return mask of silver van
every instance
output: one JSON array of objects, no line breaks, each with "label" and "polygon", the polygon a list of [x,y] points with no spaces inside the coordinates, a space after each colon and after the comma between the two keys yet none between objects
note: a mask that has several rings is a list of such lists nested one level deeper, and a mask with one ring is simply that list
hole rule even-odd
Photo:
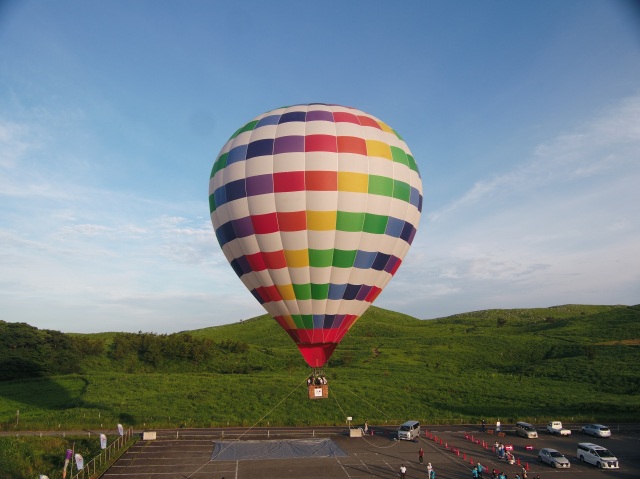
[{"label": "silver van", "polygon": [[618,459],[609,451],[605,448],[592,443],[578,443],[577,456],[580,461],[592,464],[602,469],[619,469],[619,464]]},{"label": "silver van", "polygon": [[417,421],[411,420],[413,421],[408,421],[401,425],[398,430],[398,440],[413,440],[418,437],[419,437],[420,433],[420,423]]},{"label": "silver van", "polygon": [[537,432],[533,425],[529,423],[523,422],[517,422],[515,430],[517,435],[527,438],[531,439],[533,438],[537,438],[538,436]]}]

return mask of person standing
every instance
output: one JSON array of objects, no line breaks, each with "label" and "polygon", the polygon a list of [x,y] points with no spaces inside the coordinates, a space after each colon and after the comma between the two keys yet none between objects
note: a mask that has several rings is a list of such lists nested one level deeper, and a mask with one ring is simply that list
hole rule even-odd
[{"label": "person standing", "polygon": [[432,464],[429,461],[427,468],[427,477],[431,478],[431,474],[433,470]]},{"label": "person standing", "polygon": [[496,423],[496,433],[502,432],[501,431],[501,423],[499,419],[498,419]]},{"label": "person standing", "polygon": [[405,479],[406,477],[406,468],[404,464],[402,464],[400,468],[400,479]]},{"label": "person standing", "polygon": [[419,460],[420,464],[423,464],[424,456],[424,451],[422,447],[419,450]]}]

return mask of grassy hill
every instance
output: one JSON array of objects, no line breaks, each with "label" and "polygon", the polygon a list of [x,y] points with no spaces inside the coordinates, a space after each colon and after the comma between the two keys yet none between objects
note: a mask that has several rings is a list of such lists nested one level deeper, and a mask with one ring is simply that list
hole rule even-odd
[{"label": "grassy hill", "polygon": [[640,306],[593,306],[567,305],[550,308],[481,311],[427,321],[372,307],[349,332],[324,370],[330,381],[330,396],[328,400],[308,401],[304,382],[309,370],[287,334],[267,315],[232,324],[171,335],[104,333],[97,335],[73,335],[90,353],[82,354],[77,373],[0,381],[0,429],[86,429],[113,428],[118,423],[138,428],[194,426],[311,425],[344,424],[346,416],[353,416],[356,423],[398,423],[412,417],[427,423],[496,421],[507,423],[526,419],[537,423],[551,418],[569,421],[640,421]]}]

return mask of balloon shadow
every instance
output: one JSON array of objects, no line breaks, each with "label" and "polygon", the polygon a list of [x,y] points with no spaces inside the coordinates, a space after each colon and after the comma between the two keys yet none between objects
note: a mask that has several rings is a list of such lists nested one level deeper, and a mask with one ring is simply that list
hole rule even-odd
[{"label": "balloon shadow", "polygon": [[81,407],[102,409],[101,407],[88,403],[82,399],[89,382],[81,376],[66,376],[62,379],[46,376],[37,363],[26,360],[12,358],[7,361],[0,361],[0,370],[7,368],[21,370],[22,378],[15,378],[8,380],[0,381],[0,399],[17,403],[17,410],[21,405],[46,410],[61,410]]}]

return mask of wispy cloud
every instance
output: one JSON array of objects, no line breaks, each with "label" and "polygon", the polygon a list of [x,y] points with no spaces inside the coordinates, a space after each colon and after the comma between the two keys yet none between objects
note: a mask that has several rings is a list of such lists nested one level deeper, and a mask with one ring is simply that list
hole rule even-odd
[{"label": "wispy cloud", "polygon": [[[515,161],[512,168],[492,177],[482,178],[448,205],[435,212],[426,211],[416,241],[404,263],[376,304],[424,318],[486,308],[524,306],[547,306],[563,302],[631,301],[633,289],[640,290],[640,234],[635,204],[639,204],[640,98],[632,98],[569,132],[561,133]],[[9,320],[34,321],[42,327],[75,331],[140,330],[163,332],[200,327],[253,316],[263,312],[231,270],[218,245],[204,206],[151,196],[145,192],[110,189],[91,181],[86,174],[98,168],[89,165],[84,173],[77,173],[78,157],[46,142],[55,135],[41,130],[32,143],[30,133],[43,127],[3,122],[0,194],[10,206],[0,213],[1,314]],[[60,161],[53,167],[39,153],[49,147],[56,150]],[[82,321],[90,314],[92,322]]]},{"label": "wispy cloud", "polygon": [[595,177],[606,172],[624,176],[636,174],[640,171],[640,162],[637,154],[640,143],[640,95],[626,99],[620,104],[579,127],[577,131],[561,134],[536,148],[525,162],[516,162],[513,169],[491,178],[479,180],[464,194],[438,211],[426,213],[428,223],[437,222],[459,210],[464,209],[493,197],[502,201],[511,194],[535,191],[543,191],[544,187],[556,186],[561,187],[570,186],[571,181]]},{"label": "wispy cloud", "polygon": [[29,135],[29,130],[25,125],[0,119],[0,167],[6,169],[14,167],[24,156],[30,148],[35,148],[34,144],[30,143],[29,138],[33,135]]},{"label": "wispy cloud", "polygon": [[380,298],[380,305],[392,305],[398,302],[403,288],[411,288],[415,293],[409,301],[411,312],[421,317],[433,317],[451,309],[461,312],[489,307],[511,307],[515,305],[547,306],[562,302],[600,303],[614,300],[632,302],[640,297],[640,229],[636,208],[640,201],[640,161],[640,97],[632,97],[580,126],[573,132],[560,134],[534,149],[523,162],[516,162],[512,169],[492,178],[479,180],[472,188],[438,211],[428,213],[405,264]]}]

